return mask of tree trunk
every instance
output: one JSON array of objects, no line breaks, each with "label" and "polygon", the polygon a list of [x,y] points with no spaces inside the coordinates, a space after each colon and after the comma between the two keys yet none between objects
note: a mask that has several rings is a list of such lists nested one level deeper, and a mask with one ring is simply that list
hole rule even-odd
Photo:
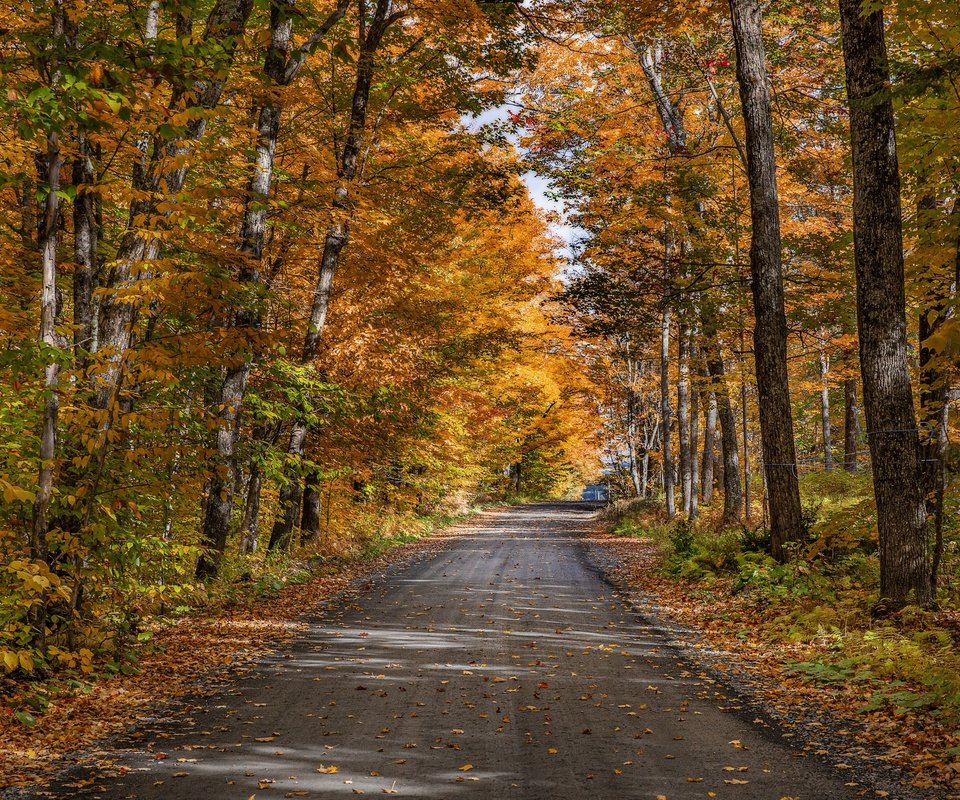
[{"label": "tree trunk", "polygon": [[844,382],[844,405],[845,409],[844,430],[844,469],[852,473],[858,471],[858,457],[861,435],[859,416],[860,411],[857,399],[857,383],[855,378],[847,378]]},{"label": "tree trunk", "polygon": [[748,392],[746,382],[741,377],[740,393],[741,415],[741,432],[743,451],[743,491],[744,521],[750,523],[752,514],[751,507],[752,500],[751,469],[750,454],[751,456],[748,405]]},{"label": "tree trunk", "polygon": [[250,472],[247,485],[247,497],[245,505],[240,548],[241,555],[247,555],[255,552],[257,548],[262,484],[262,469],[257,461],[250,461]]},{"label": "tree trunk", "polygon": [[737,521],[740,515],[743,501],[741,491],[739,458],[737,436],[737,422],[726,380],[725,369],[722,358],[715,344],[711,344],[706,357],[707,371],[712,381],[711,387],[717,399],[717,412],[720,424],[723,467],[723,489],[724,499],[723,522],[729,524]]},{"label": "tree trunk", "polygon": [[57,313],[57,257],[60,175],[62,164],[57,133],[53,130],[48,134],[46,153],[37,159],[46,192],[40,217],[39,241],[41,260],[40,340],[49,350],[49,360],[44,368],[44,394],[40,446],[40,466],[37,491],[34,504],[30,547],[31,559],[44,561],[47,556],[47,536],[50,504],[53,492],[53,478],[57,453],[57,429],[59,413],[59,399],[58,390],[60,366],[55,354],[60,346],[60,339],[56,331]]},{"label": "tree trunk", "polygon": [[[691,521],[696,519],[699,514],[699,490],[700,486],[699,453],[699,415],[700,395],[699,386],[695,380],[691,380],[690,389],[690,469],[691,488],[690,504],[688,516]],[[689,355],[691,362],[696,363],[698,354],[695,344],[691,341]],[[695,374],[692,370],[690,374]]]},{"label": "tree trunk", "polygon": [[[251,367],[250,357],[241,353],[239,362],[225,368],[217,409],[218,428],[215,434],[216,463],[202,528],[202,545],[207,549],[197,564],[197,577],[210,578],[216,576],[226,545],[233,511],[238,423]],[[266,101],[261,107],[258,115],[256,148],[248,182],[241,231],[240,251],[245,261],[239,277],[240,282],[251,285],[259,283],[265,233],[267,201],[270,193],[275,155],[281,120],[281,107],[274,101]],[[291,43],[292,19],[278,3],[271,6],[271,41],[265,57],[264,72],[268,80],[268,89],[282,83]],[[234,326],[252,332],[259,326],[260,314],[256,308],[249,306],[238,311]]]},{"label": "tree trunk", "polygon": [[821,422],[823,445],[824,467],[825,471],[830,472],[833,468],[832,443],[832,435],[830,417],[830,411],[829,388],[827,380],[829,369],[829,358],[825,350],[820,352],[820,365],[821,387],[820,397],[821,405]]},{"label": "tree trunk", "polygon": [[922,606],[932,602],[920,445],[908,364],[900,183],[882,10],[863,15],[861,0],[839,0],[849,106],[854,185],[853,218],[861,372],[878,519],[881,578],[881,608],[899,608],[911,599]]},{"label": "tree trunk", "polygon": [[649,454],[653,444],[655,432],[649,432],[649,424],[645,419],[644,424],[644,445],[642,461],[641,478],[641,486],[640,497],[646,499],[648,495],[650,459]]},{"label": "tree trunk", "polygon": [[803,530],[787,366],[787,331],[784,302],[780,224],[770,97],[762,36],[762,23],[758,0],[730,0],[737,59],[737,76],[745,125],[753,229],[751,247],[752,292],[755,314],[754,347],[759,401],[761,434],[770,509],[771,555],[781,561],[788,559],[788,544],[801,538]]},{"label": "tree trunk", "polygon": [[73,276],[74,348],[80,365],[86,363],[86,357],[80,354],[96,351],[96,326],[97,316],[95,307],[94,294],[97,284],[97,246],[98,234],[96,216],[95,176],[92,158],[92,148],[85,134],[81,134],[78,143],[78,153],[73,163],[72,181],[76,191],[73,209],[74,233],[74,257],[75,263]]},{"label": "tree trunk", "polygon": [[689,517],[691,513],[693,475],[691,470],[690,413],[690,343],[691,333],[689,324],[683,323],[679,326],[678,349],[679,373],[677,389],[678,406],[677,410],[680,477],[683,515]]},{"label": "tree trunk", "polygon": [[662,313],[661,324],[660,383],[662,458],[662,479],[665,497],[667,517],[672,520],[676,515],[674,491],[673,464],[671,454],[670,430],[672,422],[672,410],[670,404],[670,391],[669,370],[671,313],[669,307],[665,306]]},{"label": "tree trunk", "polygon": [[314,471],[309,471],[305,477],[304,482],[301,525],[301,544],[305,545],[318,540],[321,534],[321,483],[319,475]]},{"label": "tree trunk", "polygon": [[[38,241],[41,264],[40,326],[38,339],[47,350],[44,371],[43,407],[39,447],[40,464],[29,537],[29,549],[31,560],[44,563],[48,557],[48,531],[57,454],[59,411],[59,382],[60,366],[57,353],[63,344],[57,330],[58,315],[57,254],[60,206],[59,197],[62,163],[58,132],[51,127],[47,132],[45,151],[35,157],[39,183],[45,186],[46,193],[38,219]],[[33,644],[42,650],[45,646],[46,600],[30,608]],[[64,35],[67,19],[63,5],[56,1],[52,16],[51,34],[55,43]],[[49,66],[49,88],[56,94],[62,73],[55,55]]]},{"label": "tree trunk", "polygon": [[714,480],[714,463],[716,448],[716,432],[718,417],[718,405],[715,392],[711,390],[709,394],[709,399],[705,415],[704,440],[701,475],[701,494],[704,505],[710,506],[713,500]]},{"label": "tree trunk", "polygon": [[642,495],[642,483],[639,470],[636,442],[637,440],[636,419],[637,394],[630,383],[632,376],[632,369],[628,374],[628,385],[626,391],[627,421],[626,430],[630,476],[636,498]]}]

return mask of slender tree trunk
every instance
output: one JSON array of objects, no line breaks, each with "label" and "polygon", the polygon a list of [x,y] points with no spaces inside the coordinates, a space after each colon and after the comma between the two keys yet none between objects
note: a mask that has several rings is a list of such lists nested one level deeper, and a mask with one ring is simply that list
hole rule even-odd
[{"label": "slender tree trunk", "polygon": [[[280,509],[275,519],[267,549],[286,549],[290,544],[295,525],[301,513],[302,479],[299,471],[306,449],[309,421],[302,408],[301,413],[293,422],[287,450],[288,460],[283,483],[278,502]],[[349,222],[335,223],[336,230],[328,233],[321,261],[320,277],[314,296],[308,328],[301,357],[302,363],[308,364],[315,360],[319,352],[320,336],[324,328],[329,307],[333,280],[341,253],[349,238]]]},{"label": "slender tree trunk", "polygon": [[[241,530],[240,554],[245,555],[255,552],[258,546],[258,538],[260,522],[262,484],[263,484],[263,469],[261,463],[261,454],[256,452],[250,457],[244,514]],[[266,448],[275,444],[281,429],[281,423],[261,425],[255,428],[253,437],[254,443]]]},{"label": "slender tree trunk", "polygon": [[661,322],[660,385],[662,460],[662,478],[665,497],[667,515],[669,519],[673,519],[676,515],[674,492],[673,463],[671,453],[670,431],[672,423],[672,410],[670,404],[670,382],[669,378],[671,313],[669,307],[665,306],[662,313]]},{"label": "slender tree trunk", "polygon": [[[218,427],[215,434],[216,460],[206,503],[202,529],[202,543],[206,550],[197,563],[197,578],[210,578],[216,575],[226,547],[234,506],[234,490],[237,467],[236,458],[239,417],[252,365],[248,354],[234,354],[234,363],[225,367],[217,405]],[[245,260],[239,278],[241,283],[252,285],[259,283],[266,227],[266,210],[271,188],[275,155],[281,120],[281,108],[275,99],[267,99],[260,107],[257,124],[257,142],[248,182],[241,231],[240,251]],[[268,82],[267,93],[283,83],[291,44],[292,16],[279,2],[271,5],[271,40],[265,57],[264,72]],[[237,313],[234,326],[251,333],[259,327],[260,311],[249,304]]]},{"label": "slender tree trunk", "polygon": [[[690,505],[688,514],[689,520],[695,520],[699,514],[699,496],[700,480],[699,457],[699,416],[700,394],[698,383],[691,379],[690,390],[690,467],[691,489]],[[696,363],[698,359],[697,348],[691,340],[689,356],[692,363]],[[696,374],[691,369],[691,375]]]},{"label": "slender tree trunk", "polygon": [[309,471],[304,479],[304,484],[301,525],[301,544],[307,544],[318,540],[321,533],[321,482],[320,477],[315,471]]},{"label": "slender tree trunk", "polygon": [[78,154],[73,163],[72,179],[76,192],[73,208],[74,234],[74,258],[75,262],[73,278],[74,324],[74,348],[81,365],[87,360],[79,354],[94,351],[96,347],[96,313],[94,295],[97,284],[98,265],[97,260],[98,235],[96,213],[95,177],[92,156],[92,148],[85,134],[81,134],[78,143]]},{"label": "slender tree trunk", "polygon": [[705,415],[704,440],[701,474],[701,492],[703,503],[708,506],[712,504],[714,487],[714,463],[716,448],[716,431],[718,419],[718,406],[715,392],[710,391]]},{"label": "slender tree trunk", "polygon": [[247,486],[247,495],[242,526],[242,536],[240,544],[240,555],[247,555],[255,552],[257,548],[262,484],[262,469],[259,463],[251,460],[250,471]]},{"label": "slender tree trunk", "polygon": [[861,437],[861,430],[859,418],[860,411],[857,396],[857,382],[855,378],[847,378],[844,382],[844,406],[845,410],[844,433],[844,470],[852,473],[858,471],[858,454]]},{"label": "slender tree trunk", "polygon": [[788,543],[799,540],[802,534],[802,520],[787,366],[787,329],[785,316],[779,208],[770,98],[762,33],[762,23],[758,0],[730,0],[737,57],[737,76],[745,125],[753,229],[751,247],[752,290],[755,314],[754,346],[759,400],[761,435],[770,508],[771,554],[780,561],[788,559]]},{"label": "slender tree trunk", "polygon": [[742,380],[740,387],[741,417],[743,456],[743,487],[744,521],[750,523],[752,514],[751,506],[752,500],[751,467],[750,458],[751,454],[748,406],[748,391],[746,382]]},{"label": "slender tree trunk", "polygon": [[829,388],[827,378],[829,370],[829,357],[825,351],[820,352],[820,365],[821,387],[820,397],[821,405],[821,424],[823,444],[824,466],[825,471],[830,472],[833,468],[832,443],[832,435],[830,417],[830,409]]},{"label": "slender tree trunk", "polygon": [[706,373],[710,380],[710,389],[716,399],[716,413],[720,424],[722,465],[722,482],[724,503],[722,519],[725,525],[738,521],[743,507],[743,497],[741,490],[740,465],[737,436],[737,421],[727,380],[726,371],[718,335],[717,309],[705,300],[701,305],[701,323],[703,334],[703,362]]},{"label": "slender tree trunk", "polygon": [[911,599],[922,606],[932,602],[922,465],[908,359],[899,168],[882,11],[878,10],[864,15],[861,0],[839,0],[849,106],[854,185],[853,209],[860,358],[869,447],[871,452],[878,519],[881,578],[881,608],[899,608]]},{"label": "slender tree trunk", "polygon": [[679,375],[677,389],[678,406],[677,410],[680,477],[683,515],[689,517],[691,513],[692,489],[693,482],[691,452],[690,429],[690,343],[691,333],[689,324],[681,323],[679,328],[678,347]]},{"label": "slender tree trunk", "polygon": [[57,132],[48,133],[46,153],[38,160],[46,190],[40,222],[39,240],[42,282],[40,308],[41,315],[39,337],[44,346],[49,348],[49,359],[44,368],[44,391],[42,425],[40,440],[40,467],[37,491],[33,509],[33,520],[30,544],[31,557],[35,560],[45,560],[47,556],[47,533],[57,450],[57,430],[59,411],[59,397],[58,392],[60,365],[55,355],[60,346],[60,339],[56,331],[57,313],[57,255],[60,177],[62,163]]},{"label": "slender tree trunk", "polygon": [[649,454],[653,444],[655,432],[649,432],[649,423],[645,420],[643,425],[644,433],[644,444],[641,473],[641,486],[640,497],[646,499],[648,495],[650,458]]},{"label": "slender tree trunk", "polygon": [[631,479],[633,485],[635,496],[639,497],[642,492],[641,480],[638,463],[636,442],[637,438],[636,424],[637,402],[637,393],[629,384],[630,380],[628,376],[628,385],[626,389],[627,423],[627,440],[629,467]]},{"label": "slender tree trunk", "polygon": [[[52,127],[47,131],[45,152],[36,156],[38,182],[45,187],[46,193],[39,216],[38,241],[41,264],[40,326],[38,339],[47,350],[44,371],[43,408],[39,447],[40,464],[29,538],[30,558],[38,563],[48,559],[48,532],[54,477],[58,452],[59,390],[60,365],[57,355],[63,344],[57,332],[58,313],[57,254],[60,206],[59,197],[62,163],[58,131]],[[41,650],[45,645],[46,601],[35,605],[30,611],[33,642]],[[67,20],[63,4],[56,0],[52,16],[51,34],[56,48],[65,32]],[[56,94],[62,73],[58,58],[54,57],[48,65],[50,91]]]},{"label": "slender tree trunk", "polygon": [[714,347],[709,352],[707,359],[707,369],[712,381],[711,387],[717,399],[717,409],[721,432],[721,442],[723,465],[723,487],[724,501],[723,522],[729,524],[739,520],[743,500],[741,492],[739,455],[736,429],[737,422],[726,381],[725,370],[722,358]]}]

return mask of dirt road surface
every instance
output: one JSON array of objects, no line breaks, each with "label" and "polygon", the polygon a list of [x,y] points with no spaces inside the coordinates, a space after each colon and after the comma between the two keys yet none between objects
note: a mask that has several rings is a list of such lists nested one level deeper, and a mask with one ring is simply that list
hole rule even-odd
[{"label": "dirt road surface", "polygon": [[74,770],[67,783],[47,789],[56,797],[159,798],[166,800],[267,800],[286,797],[344,798],[362,794],[445,800],[476,798],[531,800],[643,799],[824,800],[860,797],[848,774],[800,756],[777,731],[734,713],[718,684],[685,663],[670,641],[670,630],[625,605],[587,559],[581,539],[595,524],[590,508],[582,504],[539,504],[483,513],[439,554],[381,577],[368,591],[334,604],[317,616],[304,637],[213,697],[204,698],[116,754],[121,776],[104,778]]}]

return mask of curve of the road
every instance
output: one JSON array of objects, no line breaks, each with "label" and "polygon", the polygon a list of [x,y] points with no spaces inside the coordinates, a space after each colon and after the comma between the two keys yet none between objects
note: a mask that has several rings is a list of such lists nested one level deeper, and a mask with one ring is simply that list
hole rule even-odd
[{"label": "curve of the road", "polygon": [[787,741],[735,714],[725,713],[714,684],[684,662],[665,634],[640,622],[586,560],[582,538],[596,525],[589,505],[571,503],[530,505],[483,513],[439,553],[383,577],[368,591],[322,612],[295,644],[219,694],[201,701],[186,717],[167,720],[120,756],[125,775],[91,782],[76,774],[53,795],[175,800],[266,800],[285,797],[343,798],[361,794],[442,800],[477,798],[532,800],[638,799],[827,800],[857,797],[856,791],[831,769],[796,755]]}]

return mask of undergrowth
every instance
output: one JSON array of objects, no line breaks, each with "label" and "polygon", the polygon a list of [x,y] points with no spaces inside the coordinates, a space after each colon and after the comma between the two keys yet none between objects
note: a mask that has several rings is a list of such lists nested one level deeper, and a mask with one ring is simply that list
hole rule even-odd
[{"label": "undergrowth", "polygon": [[667,520],[658,501],[637,501],[616,513],[612,533],[617,536],[642,537],[655,545],[662,577],[684,584],[689,599],[710,604],[706,612],[772,645],[790,644],[806,655],[786,665],[792,674],[823,685],[840,683],[860,685],[866,699],[859,710],[865,713],[886,710],[900,715],[929,710],[949,725],[960,726],[960,588],[957,583],[960,552],[956,492],[949,501],[938,611],[909,606],[896,614],[877,619],[872,614],[879,596],[879,573],[873,500],[868,476],[836,472],[805,476],[801,482],[807,538],[796,545],[789,563],[781,564],[766,555],[768,541],[762,526],[720,527],[708,511],[698,523]]}]

